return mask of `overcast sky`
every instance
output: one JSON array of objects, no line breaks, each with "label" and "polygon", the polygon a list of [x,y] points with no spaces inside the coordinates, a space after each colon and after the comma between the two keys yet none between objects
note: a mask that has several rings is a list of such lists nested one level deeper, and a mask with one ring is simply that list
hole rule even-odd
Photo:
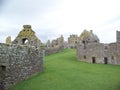
[{"label": "overcast sky", "polygon": [[36,32],[36,34],[40,39],[42,42],[46,42],[49,38],[51,40],[58,37],[62,34],[65,38],[66,39],[71,34],[75,34],[80,35],[81,33],[84,29],[91,30],[99,37],[100,41],[104,43],[115,42],[116,40],[116,30],[120,31],[120,0],[0,0],[0,42],[5,42],[5,40],[7,36],[11,36],[11,37],[13,41],[21,29],[22,30],[24,24],[27,24],[32,25],[32,29]]}]

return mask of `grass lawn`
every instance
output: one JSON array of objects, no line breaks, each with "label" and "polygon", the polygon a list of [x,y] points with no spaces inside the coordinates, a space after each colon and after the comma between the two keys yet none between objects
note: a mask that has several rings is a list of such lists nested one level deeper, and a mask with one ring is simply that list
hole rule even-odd
[{"label": "grass lawn", "polygon": [[62,52],[50,55],[45,57],[45,63],[44,61],[45,67],[45,68],[43,72],[36,75],[22,82],[17,84],[18,85],[13,86],[11,90],[120,90],[120,66],[116,65],[93,64],[87,63],[77,61],[76,52],[74,49],[67,49],[63,51]]}]

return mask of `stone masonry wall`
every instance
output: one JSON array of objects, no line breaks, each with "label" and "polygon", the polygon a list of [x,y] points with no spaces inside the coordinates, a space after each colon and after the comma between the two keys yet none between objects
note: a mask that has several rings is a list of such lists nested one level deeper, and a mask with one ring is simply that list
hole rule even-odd
[{"label": "stone masonry wall", "polygon": [[103,45],[102,44],[94,43],[92,44],[90,44],[85,47],[83,46],[77,46],[77,51],[79,60],[85,61],[86,62],[90,62],[91,64],[92,60],[92,57],[96,57],[98,59],[97,62],[98,63],[102,63],[101,58],[101,56],[104,56],[103,49]]},{"label": "stone masonry wall", "polygon": [[[118,58],[116,50],[117,52],[117,48],[116,43],[105,44],[99,43],[89,43],[88,46],[87,44],[85,48],[84,45],[78,45],[77,48],[77,56],[79,61],[83,61],[91,63],[101,63],[108,64],[106,63],[111,64],[120,64],[117,60]],[[107,59],[105,62],[105,57]],[[94,62],[93,60],[94,58]]]},{"label": "stone masonry wall", "polygon": [[0,75],[0,90],[7,90],[10,86],[15,84],[30,77],[31,76],[39,72],[43,71],[43,62],[44,56],[43,52],[33,47],[24,46],[12,45],[8,45],[0,43],[0,72],[1,70]]}]

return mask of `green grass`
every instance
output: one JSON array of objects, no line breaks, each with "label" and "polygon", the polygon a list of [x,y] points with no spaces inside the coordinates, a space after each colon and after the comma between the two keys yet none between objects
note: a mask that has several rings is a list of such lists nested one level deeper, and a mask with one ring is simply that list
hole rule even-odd
[{"label": "green grass", "polygon": [[36,75],[22,82],[17,84],[18,85],[13,86],[11,90],[120,90],[120,66],[116,65],[111,65],[97,64],[93,64],[81,62],[77,61],[76,55],[76,51],[73,49],[67,49],[63,51],[62,52],[51,55],[45,57],[45,68],[43,72]]}]

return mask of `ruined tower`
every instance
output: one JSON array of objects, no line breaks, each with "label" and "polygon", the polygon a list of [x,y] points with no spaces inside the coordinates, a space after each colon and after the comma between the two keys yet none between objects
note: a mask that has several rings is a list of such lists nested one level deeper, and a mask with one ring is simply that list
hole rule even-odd
[{"label": "ruined tower", "polygon": [[120,63],[120,31],[116,31],[116,35],[117,33],[116,37],[117,49],[117,62]]},{"label": "ruined tower", "polygon": [[120,46],[120,31],[116,31],[117,36],[116,34],[117,45],[118,50]]}]

